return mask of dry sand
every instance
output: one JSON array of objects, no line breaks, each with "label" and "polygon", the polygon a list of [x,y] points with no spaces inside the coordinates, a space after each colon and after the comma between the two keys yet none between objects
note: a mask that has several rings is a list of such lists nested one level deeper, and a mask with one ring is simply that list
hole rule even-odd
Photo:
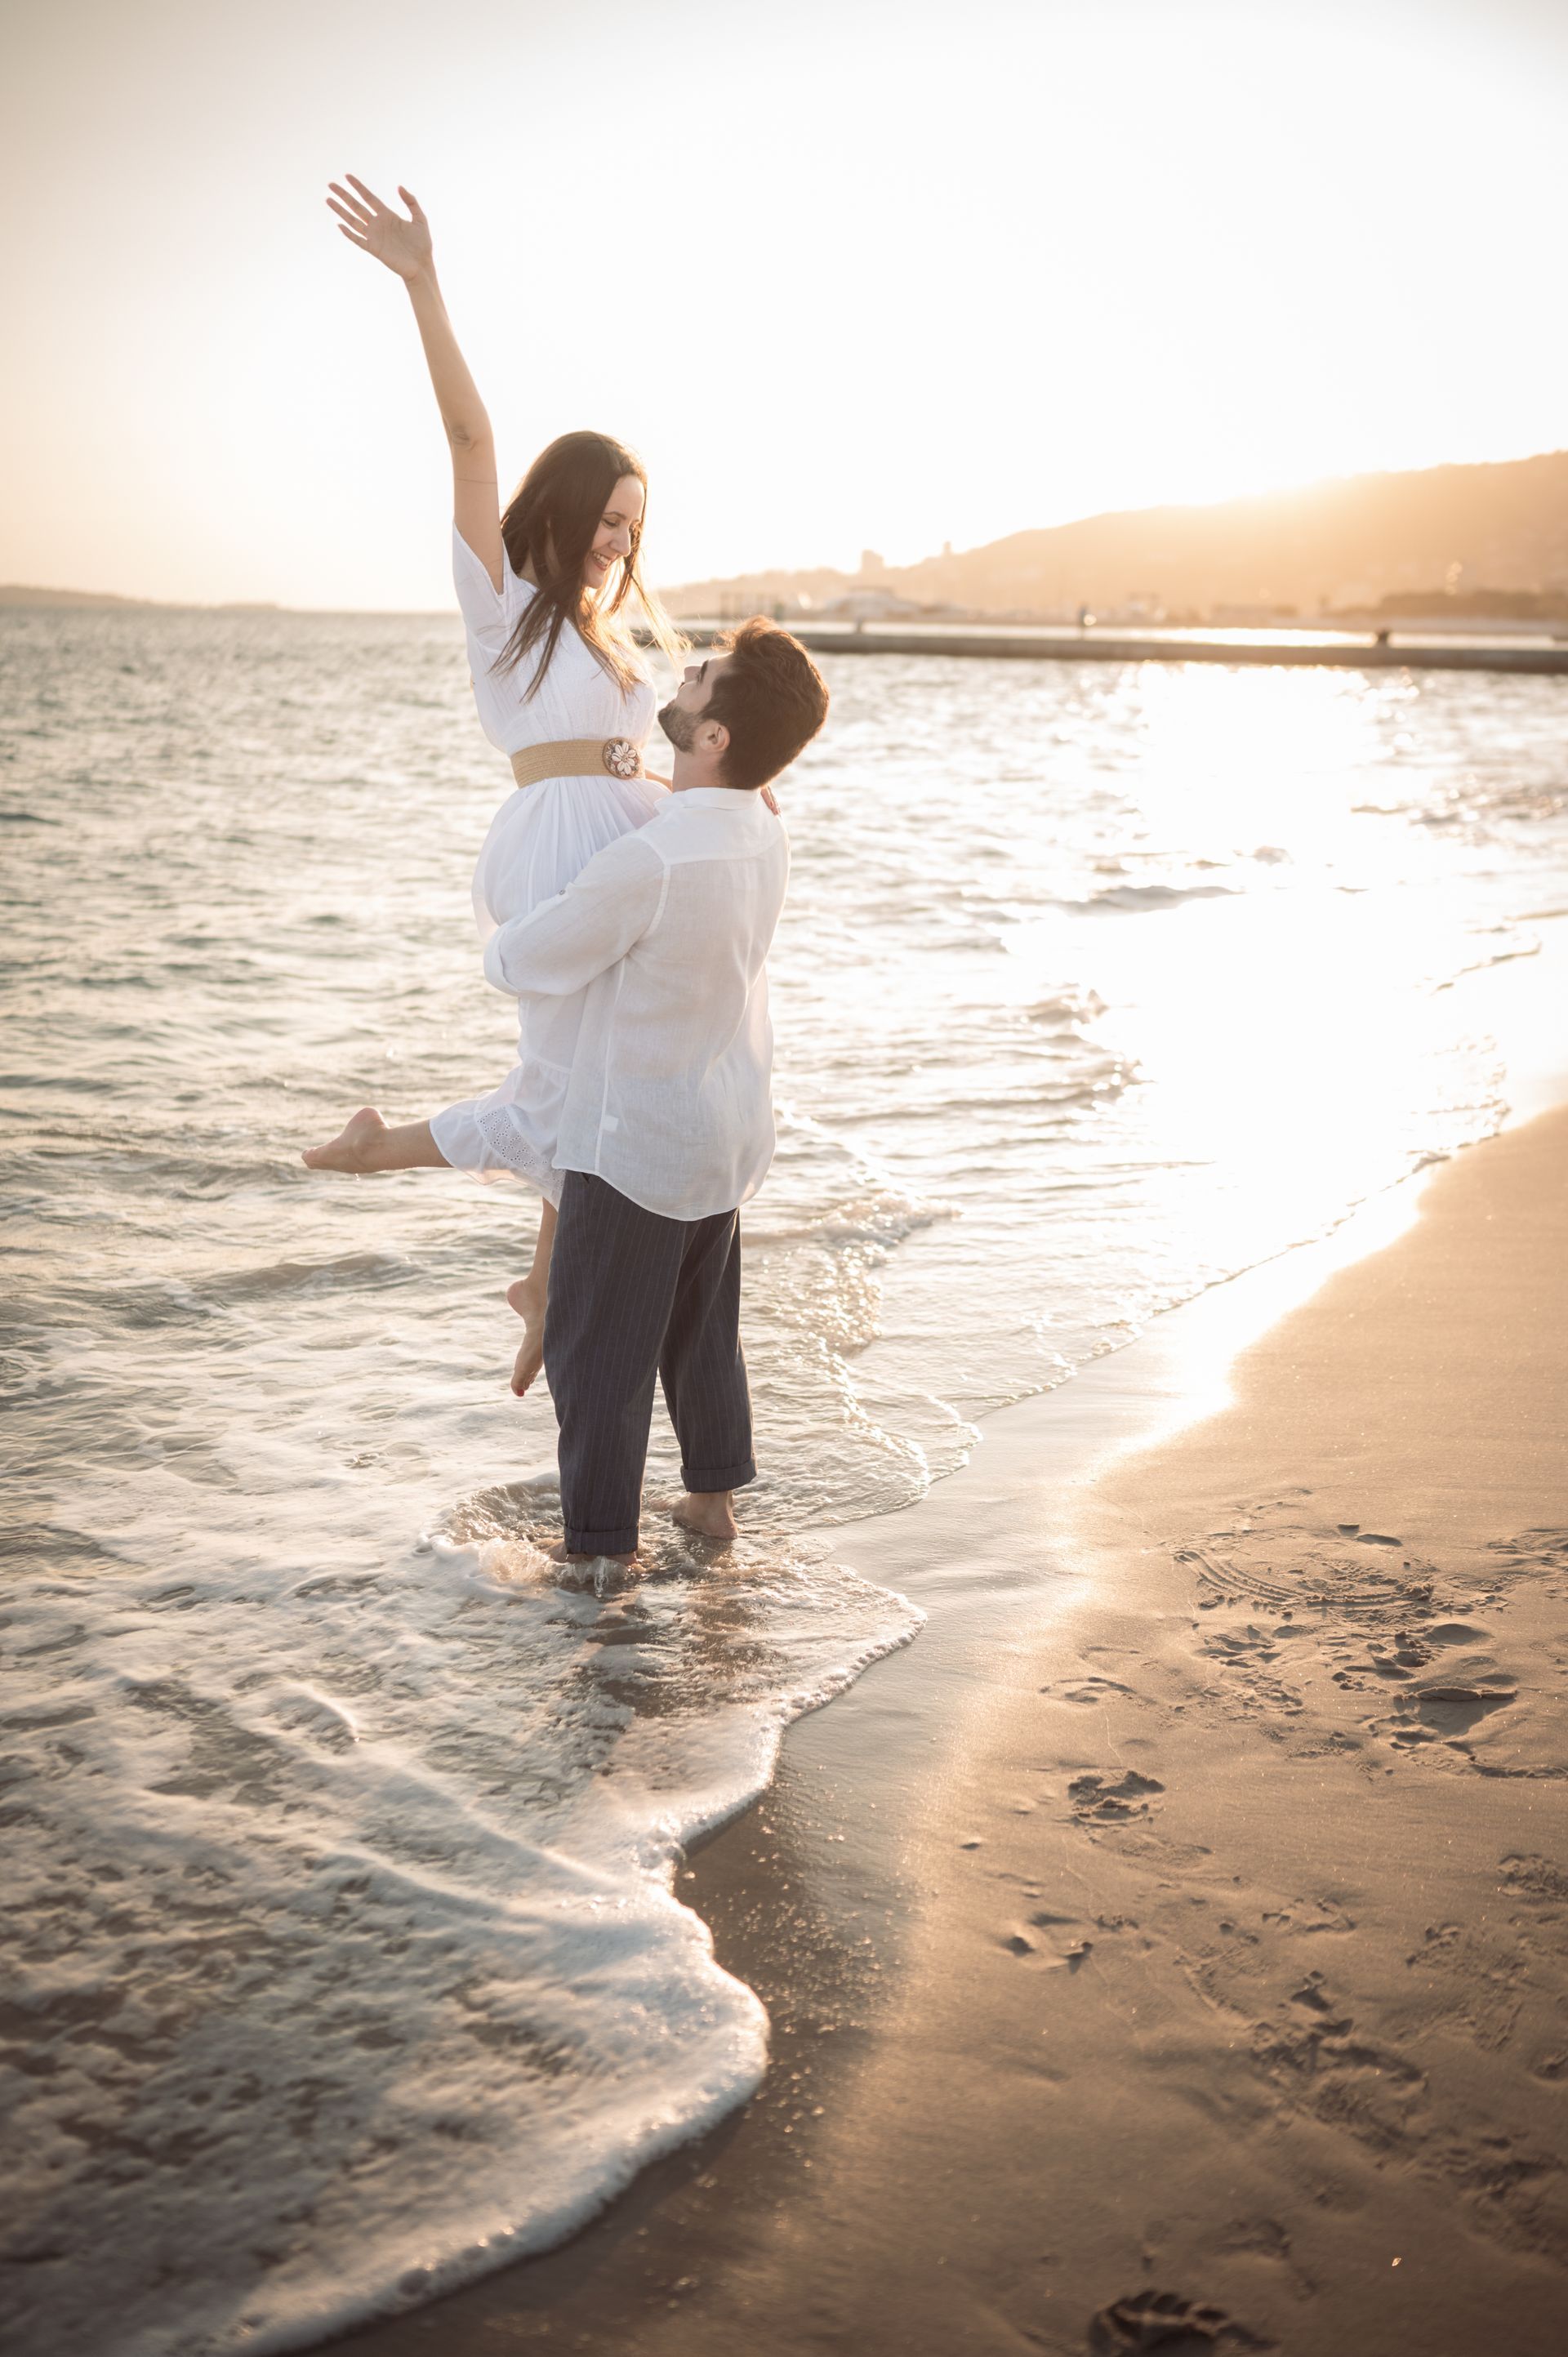
[{"label": "dry sand", "polygon": [[[758,1987],[774,2018],[774,2065],[763,2094],[723,2130],[650,2171],[575,2244],[354,2338],[366,2357],[538,2346],[678,2357],[779,2352],[1003,2352],[1278,2348],[1296,2357],[1553,2357],[1568,2344],[1568,1109],[1469,1151],[1434,1176],[1410,1232],[1334,1278],[1245,1353],[1223,1413],[1064,1495],[1043,1448],[1040,1402],[998,1418],[976,1462],[910,1513],[844,1537],[843,1554],[875,1577],[961,1552],[972,1569],[973,1614],[911,1688],[921,1643],[792,1735],[774,1792],[702,1854],[689,1886],[725,1963]],[[1023,1628],[1015,1580],[1021,1557],[1057,1574],[1049,1628]]]}]

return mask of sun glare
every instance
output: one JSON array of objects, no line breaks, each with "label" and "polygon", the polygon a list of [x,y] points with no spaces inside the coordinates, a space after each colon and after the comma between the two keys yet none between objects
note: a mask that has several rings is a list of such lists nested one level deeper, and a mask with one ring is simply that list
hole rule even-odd
[{"label": "sun glare", "polygon": [[[13,362],[0,404],[11,468],[3,571],[13,577],[163,597],[380,608],[446,606],[444,465],[409,325],[388,285],[336,236],[321,191],[344,168],[418,188],[435,225],[444,286],[493,417],[509,480],[556,431],[594,421],[633,443],[651,466],[649,563],[666,584],[767,565],[854,566],[865,546],[897,563],[1099,511],[1214,498],[1345,471],[1527,454],[1560,439],[1568,313],[1547,301],[1558,131],[1545,51],[1479,10],[1231,6],[915,6],[890,46],[877,7],[735,13],[722,42],[692,47],[658,5],[549,20],[480,0],[468,42],[434,51],[413,13],[280,6],[256,39],[243,16],[174,0],[155,17],[91,5],[30,24],[0,104],[14,212]],[[658,161],[650,211],[619,172],[582,166],[583,96],[601,81],[600,26],[614,26],[618,85]],[[573,191],[560,230],[517,206],[518,92],[527,90],[530,184]],[[100,231],[127,185],[137,191],[134,267]],[[222,123],[223,207],[194,199]],[[668,247],[699,253],[700,318]]]}]

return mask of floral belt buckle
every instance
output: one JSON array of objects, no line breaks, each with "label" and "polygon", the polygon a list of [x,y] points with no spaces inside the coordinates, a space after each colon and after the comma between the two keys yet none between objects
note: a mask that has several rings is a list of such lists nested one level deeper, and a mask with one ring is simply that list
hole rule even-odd
[{"label": "floral belt buckle", "polygon": [[606,741],[602,747],[601,757],[606,770],[617,779],[628,780],[637,778],[641,772],[640,749],[626,737],[616,737]]}]

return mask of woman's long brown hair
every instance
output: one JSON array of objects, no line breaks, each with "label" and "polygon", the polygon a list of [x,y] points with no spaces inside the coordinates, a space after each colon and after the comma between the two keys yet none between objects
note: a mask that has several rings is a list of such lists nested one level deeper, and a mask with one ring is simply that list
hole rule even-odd
[{"label": "woman's long brown hair", "polygon": [[634,594],[652,640],[676,664],[685,646],[640,575],[641,523],[632,526],[630,551],[610,597],[597,601],[584,588],[584,568],[618,481],[632,476],[647,489],[646,470],[635,454],[609,436],[585,429],[561,436],[536,457],[501,518],[502,539],[513,571],[521,576],[529,568],[539,585],[497,661],[496,669],[510,672],[538,649],[541,653],[527,696],[535,694],[565,627],[573,626],[606,672],[626,691],[639,679],[628,623],[614,620]]}]

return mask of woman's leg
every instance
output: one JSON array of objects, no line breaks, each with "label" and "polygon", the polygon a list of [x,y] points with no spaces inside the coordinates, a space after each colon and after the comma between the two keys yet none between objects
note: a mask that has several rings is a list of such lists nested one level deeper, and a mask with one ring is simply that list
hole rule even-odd
[{"label": "woman's leg", "polygon": [[547,1199],[542,1201],[532,1265],[527,1275],[509,1286],[506,1297],[509,1304],[525,1322],[525,1334],[514,1364],[510,1388],[519,1397],[524,1395],[542,1366],[543,1332],[548,1297],[549,1275],[557,1221],[556,1207]]},{"label": "woman's leg", "polygon": [[423,1168],[449,1167],[435,1142],[428,1121],[389,1126],[376,1110],[365,1107],[352,1116],[340,1134],[328,1144],[303,1151],[302,1159],[308,1168],[360,1175]]}]

